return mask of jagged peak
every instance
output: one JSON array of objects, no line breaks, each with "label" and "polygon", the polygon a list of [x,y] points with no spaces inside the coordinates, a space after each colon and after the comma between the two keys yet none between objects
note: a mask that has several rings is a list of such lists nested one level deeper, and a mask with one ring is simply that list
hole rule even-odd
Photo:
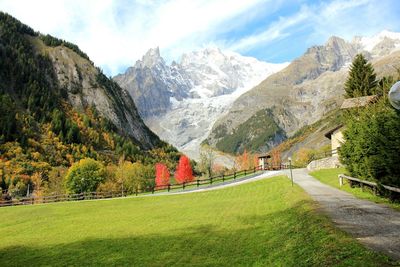
[{"label": "jagged peak", "polygon": [[369,37],[361,36],[355,36],[352,41],[352,43],[359,46],[364,50],[371,52],[377,44],[381,43],[381,42],[389,40],[393,40],[397,42],[400,42],[400,33],[394,32],[388,30],[384,30],[374,35]]},{"label": "jagged peak", "polygon": [[400,33],[387,30],[384,30],[382,31],[375,36],[377,36],[383,39],[383,38],[387,37],[385,38],[394,39],[400,39]]},{"label": "jagged peak", "polygon": [[337,36],[331,36],[328,40],[325,45],[328,46],[340,45],[345,43],[345,40]]},{"label": "jagged peak", "polygon": [[144,56],[144,57],[148,57],[157,58],[161,57],[160,55],[160,51],[158,46],[154,48],[150,48],[146,53]]},{"label": "jagged peak", "polygon": [[148,50],[144,56],[143,55],[142,60],[138,60],[135,65],[137,67],[146,67],[150,68],[160,63],[163,64],[165,64],[165,62],[163,58],[161,57],[159,47],[155,47]]}]

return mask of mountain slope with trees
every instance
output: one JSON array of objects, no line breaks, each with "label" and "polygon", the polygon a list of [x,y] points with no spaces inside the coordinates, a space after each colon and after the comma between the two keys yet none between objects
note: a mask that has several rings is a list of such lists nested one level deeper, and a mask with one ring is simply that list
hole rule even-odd
[{"label": "mountain slope with trees", "polygon": [[48,35],[42,35],[5,13],[0,13],[0,160],[0,189],[10,192],[14,189],[15,195],[23,195],[27,193],[28,188],[35,190],[46,184],[48,188],[61,186],[65,169],[81,159],[91,158],[105,164],[116,164],[122,156],[129,161],[147,165],[162,161],[172,166],[179,156],[175,148],[163,142],[143,123],[129,94],[104,75],[100,69],[95,67],[86,54],[75,45]]},{"label": "mountain slope with trees", "polygon": [[[345,114],[344,120],[345,124],[345,129],[343,133],[345,142],[341,146],[339,150],[340,159],[352,176],[368,180],[374,181],[381,185],[400,186],[400,169],[398,163],[400,160],[400,140],[399,136],[400,128],[400,112],[391,106],[387,97],[389,91],[392,85],[400,79],[400,68],[396,76],[388,76],[377,81],[374,69],[370,63],[361,55],[357,55],[351,66],[348,78],[345,85],[346,97],[377,95],[379,98],[376,102],[362,108],[356,108],[348,110]],[[400,199],[399,195],[389,193],[390,198],[395,199]],[[384,195],[388,193],[379,188]]]},{"label": "mountain slope with trees", "polygon": [[[239,127],[251,119],[259,110],[271,109],[274,122],[282,129],[287,137],[291,137],[302,127],[315,123],[331,111],[338,108],[344,99],[344,89],[349,67],[353,59],[358,53],[362,53],[369,60],[376,71],[378,79],[396,72],[396,68],[400,67],[399,59],[400,55],[399,47],[400,39],[391,39],[390,33],[384,32],[370,40],[363,38],[355,38],[350,43],[338,37],[331,37],[324,45],[311,47],[300,57],[294,60],[291,64],[281,71],[270,76],[248,92],[240,96],[232,105],[229,111],[215,123],[209,137],[205,140],[209,145],[220,148],[216,145],[222,141],[218,133],[222,127],[229,134],[235,133]],[[261,153],[279,143],[273,141],[275,136],[271,134],[270,144],[259,149]],[[233,151],[235,147],[227,145],[221,151]],[[243,144],[247,142],[245,138],[239,141]],[[241,152],[239,148],[234,152]],[[258,140],[256,135],[253,140]]]}]

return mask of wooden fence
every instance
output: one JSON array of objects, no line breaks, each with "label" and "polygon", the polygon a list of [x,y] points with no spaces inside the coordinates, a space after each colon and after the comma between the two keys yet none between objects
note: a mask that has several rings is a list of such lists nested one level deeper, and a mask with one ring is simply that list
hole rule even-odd
[{"label": "wooden fence", "polygon": [[[364,185],[366,185],[372,188],[375,194],[377,193],[378,186],[378,184],[374,182],[363,180],[356,178],[344,175],[344,174],[338,174],[339,182],[340,187],[344,185],[344,179],[346,179],[350,181],[355,182],[361,185],[361,187],[362,189]],[[384,185],[379,185],[380,186],[385,189],[392,192],[396,193],[400,193],[400,188]]]},{"label": "wooden fence", "polygon": [[[70,201],[75,201],[121,197],[127,196],[126,192],[121,191],[115,192],[88,192],[77,194],[70,194],[54,195],[35,197],[28,197],[4,199],[0,199],[0,207],[22,205],[29,205],[43,203],[48,203]],[[257,171],[261,171],[261,167],[255,167],[255,168],[232,173],[227,175],[221,174],[223,175],[214,176],[207,179],[198,179],[191,182],[161,185],[144,188],[143,190],[136,189],[132,195],[134,195],[154,193],[160,191],[170,192],[172,190],[180,189],[184,190],[189,188],[192,189],[205,185],[211,185],[217,183],[223,183],[230,180],[234,180],[255,174]],[[287,168],[287,165],[280,165],[273,169],[280,169]]]}]

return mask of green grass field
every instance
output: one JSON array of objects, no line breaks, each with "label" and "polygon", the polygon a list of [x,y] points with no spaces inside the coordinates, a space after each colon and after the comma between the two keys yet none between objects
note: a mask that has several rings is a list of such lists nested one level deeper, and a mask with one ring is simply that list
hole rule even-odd
[{"label": "green grass field", "polygon": [[309,174],[322,182],[331,186],[345,191],[350,193],[359,198],[369,200],[374,202],[388,205],[395,209],[400,210],[400,203],[393,203],[389,201],[389,199],[374,195],[373,192],[366,187],[363,189],[359,187],[351,187],[346,180],[344,186],[340,187],[338,177],[339,174],[346,174],[345,168],[335,168],[333,169],[325,169],[312,172]]},{"label": "green grass field", "polygon": [[50,204],[0,208],[0,266],[383,266],[391,264],[386,257],[366,249],[352,238],[334,227],[326,217],[316,212],[317,206],[299,186],[291,187],[290,182],[285,176],[274,178],[209,192],[164,196],[128,198],[108,200],[58,203]]},{"label": "green grass field", "polygon": [[[210,180],[206,179],[207,180],[200,180],[199,186],[197,186],[196,181],[190,182],[194,184],[185,185],[185,187],[183,190],[182,185],[175,184],[176,182],[174,180],[172,184],[174,184],[171,188],[169,192],[179,192],[185,190],[190,190],[198,188],[203,188],[220,184],[236,181],[247,179],[260,174],[263,172],[261,171],[257,171],[254,173],[253,171],[249,171],[246,175],[243,173],[236,174],[235,179],[233,174],[225,176],[224,181],[220,176],[216,178],[214,178],[212,183],[211,185]],[[158,189],[155,193],[168,192],[168,190],[166,189]],[[147,192],[147,194],[151,194],[151,192]]]}]

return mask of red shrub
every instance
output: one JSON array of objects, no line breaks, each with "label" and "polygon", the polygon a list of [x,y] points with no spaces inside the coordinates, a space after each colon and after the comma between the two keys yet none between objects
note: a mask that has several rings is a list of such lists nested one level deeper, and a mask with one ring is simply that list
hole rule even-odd
[{"label": "red shrub", "polygon": [[170,180],[170,174],[168,170],[167,166],[161,163],[157,163],[155,166],[156,170],[156,176],[155,181],[157,188],[163,188],[167,186],[169,184]]},{"label": "red shrub", "polygon": [[177,183],[190,182],[194,180],[193,172],[192,169],[189,158],[187,156],[183,155],[180,158],[175,174],[175,178]]}]

